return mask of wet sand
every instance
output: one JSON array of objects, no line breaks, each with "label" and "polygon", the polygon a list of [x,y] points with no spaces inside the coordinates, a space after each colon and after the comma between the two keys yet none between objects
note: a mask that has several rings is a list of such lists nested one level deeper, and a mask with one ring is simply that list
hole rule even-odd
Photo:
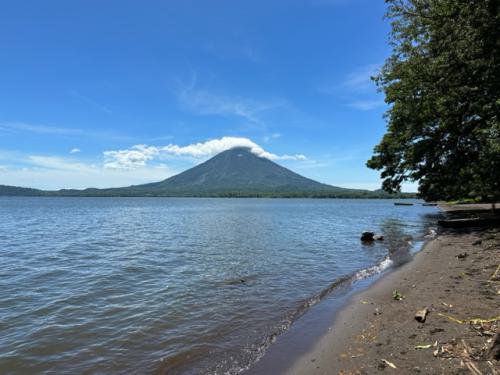
[{"label": "wet sand", "polygon": [[[307,353],[295,359],[286,371],[286,375],[323,374],[372,374],[382,372],[398,374],[500,374],[500,362],[492,358],[487,352],[495,333],[500,331],[500,321],[469,321],[473,319],[498,319],[500,314],[500,228],[479,229],[446,230],[426,245],[411,262],[386,275],[366,290],[354,296],[348,304],[337,315],[332,325]],[[426,307],[430,310],[424,323],[419,323],[414,318],[416,311]],[[405,298],[399,300],[394,299],[393,295],[396,290]]]}]

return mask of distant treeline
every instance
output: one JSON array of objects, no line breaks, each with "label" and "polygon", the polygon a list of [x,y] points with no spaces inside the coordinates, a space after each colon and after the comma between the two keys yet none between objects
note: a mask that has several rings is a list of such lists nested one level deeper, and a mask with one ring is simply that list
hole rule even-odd
[{"label": "distant treeline", "polygon": [[10,186],[0,185],[0,196],[34,196],[57,197],[203,197],[226,198],[335,198],[372,199],[376,198],[391,199],[417,198],[417,193],[400,193],[390,194],[380,190],[376,191],[341,189],[343,190],[321,191],[203,191],[199,192],[173,191],[137,191],[132,188],[124,189],[92,189],[78,190],[66,189],[55,191],[45,191],[36,189]]}]

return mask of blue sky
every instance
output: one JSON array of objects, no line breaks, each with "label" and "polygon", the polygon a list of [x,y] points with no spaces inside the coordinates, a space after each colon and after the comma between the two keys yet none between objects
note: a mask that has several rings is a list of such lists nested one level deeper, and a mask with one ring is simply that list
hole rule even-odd
[{"label": "blue sky", "polygon": [[120,186],[160,180],[200,163],[219,151],[237,145],[249,145],[258,153],[310,178],[338,186],[375,189],[380,187],[378,172],[367,169],[365,163],[385,129],[383,96],[368,79],[383,63],[391,51],[387,42],[389,23],[382,18],[386,7],[381,0],[168,1],[87,0],[83,1],[47,0],[7,2],[3,4],[0,19],[3,31],[0,35],[0,184],[37,187],[46,189]]}]

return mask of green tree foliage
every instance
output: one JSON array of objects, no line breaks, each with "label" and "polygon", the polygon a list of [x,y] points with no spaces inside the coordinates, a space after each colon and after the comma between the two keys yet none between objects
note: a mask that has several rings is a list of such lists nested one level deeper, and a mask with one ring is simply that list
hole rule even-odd
[{"label": "green tree foliage", "polygon": [[386,101],[390,106],[386,116],[388,123],[387,133],[375,148],[374,154],[367,164],[370,168],[380,170],[385,191],[399,191],[403,181],[418,181],[420,195],[426,200],[451,200],[469,198],[492,202],[500,198],[500,0],[386,0],[388,7],[387,16],[392,22],[391,44],[393,51],[375,80],[378,86],[385,94]]}]

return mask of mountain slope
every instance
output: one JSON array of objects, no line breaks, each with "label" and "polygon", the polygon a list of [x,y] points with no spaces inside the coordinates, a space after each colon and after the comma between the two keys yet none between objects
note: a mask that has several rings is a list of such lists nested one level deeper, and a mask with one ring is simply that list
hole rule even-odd
[{"label": "mountain slope", "polygon": [[332,187],[301,176],[265,158],[259,157],[246,148],[234,148],[221,153],[201,164],[172,177],[160,182],[130,187],[134,189],[171,192],[215,192],[232,191],[263,192],[280,191],[284,192],[303,191],[321,191],[334,189]]},{"label": "mountain slope", "polygon": [[36,189],[29,188],[19,187],[4,185],[0,185],[0,196],[40,196],[44,195],[44,191]]}]

